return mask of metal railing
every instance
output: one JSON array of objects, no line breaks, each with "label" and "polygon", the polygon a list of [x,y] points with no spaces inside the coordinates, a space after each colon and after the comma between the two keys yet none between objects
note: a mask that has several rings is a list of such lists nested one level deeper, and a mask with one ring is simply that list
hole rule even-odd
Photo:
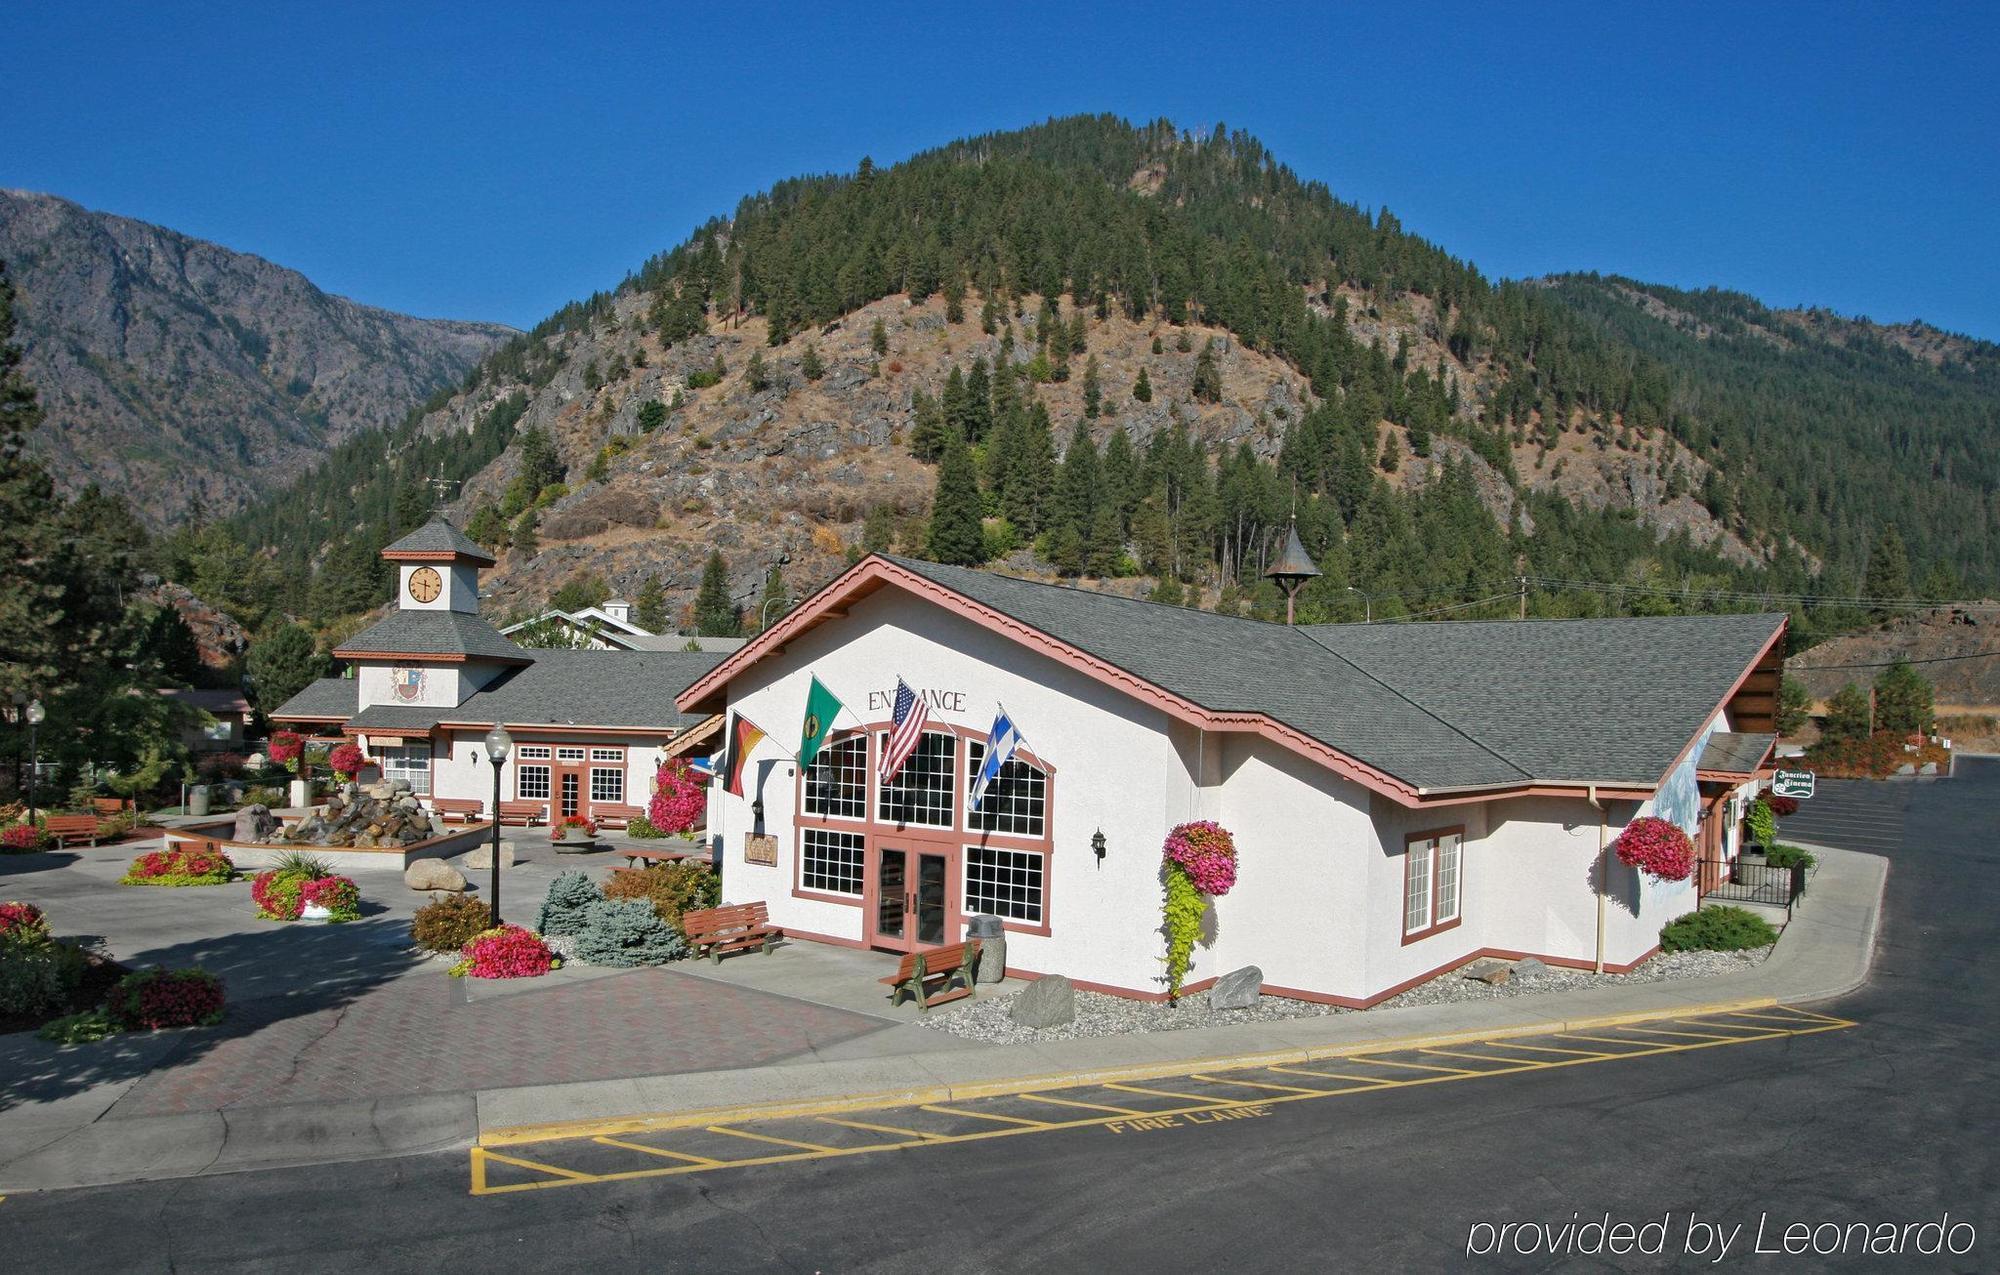
[{"label": "metal railing", "polygon": [[1731,860],[1704,859],[1698,862],[1697,871],[1703,898],[1784,907],[1788,916],[1806,890],[1807,868],[1802,864],[1774,867],[1758,855],[1747,853]]}]

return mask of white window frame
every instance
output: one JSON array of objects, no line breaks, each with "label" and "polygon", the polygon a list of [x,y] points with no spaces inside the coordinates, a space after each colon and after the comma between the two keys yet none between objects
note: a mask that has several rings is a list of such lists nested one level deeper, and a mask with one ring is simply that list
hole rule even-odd
[{"label": "white window frame", "polygon": [[560,762],[573,763],[584,762],[587,758],[587,749],[581,746],[558,746],[555,751],[555,760]]},{"label": "white window frame", "polygon": [[971,798],[972,787],[979,773],[974,754],[978,752],[977,763],[983,763],[986,744],[983,740],[966,739],[965,744],[966,765],[963,774],[963,824],[965,832],[995,837],[1007,837],[1041,842],[1048,840],[1050,811],[1049,796],[1050,778],[1048,769],[1022,757],[1018,751],[1002,765],[1001,774],[988,789],[989,799],[1007,773],[1008,768],[1018,766],[1030,772],[1039,779],[1040,803],[1039,827],[1030,833],[979,826],[974,819],[997,817],[997,811],[985,815],[974,811]]},{"label": "white window frame", "polygon": [[[806,827],[801,829],[798,887],[800,891],[858,900],[864,897],[866,885],[867,841],[864,834],[842,830]],[[849,874],[850,868],[853,881],[852,891],[830,883]],[[826,848],[834,851],[834,858],[824,853],[815,854],[813,848],[815,838],[822,839]],[[819,883],[813,881],[816,863],[828,865],[817,870]]]},{"label": "white window frame", "polygon": [[432,772],[430,748],[426,743],[419,748],[408,744],[392,747],[388,746],[376,747],[372,760],[378,765],[384,783],[398,778],[409,782],[414,795],[427,797],[431,794]]},{"label": "white window frame", "polygon": [[[802,771],[800,792],[801,812],[805,817],[839,822],[866,823],[871,795],[869,776],[871,756],[866,735],[850,734],[830,739],[814,759],[813,764]],[[857,743],[860,747],[859,772],[859,811],[855,813],[830,813],[824,809],[817,809],[816,787],[811,776],[824,760],[830,767],[835,749],[850,750]],[[849,786],[842,784],[843,793]]]},{"label": "white window frame", "polygon": [[551,748],[547,745],[531,745],[525,744],[517,747],[515,753],[516,759],[530,761],[541,760],[545,761],[551,759]]},{"label": "white window frame", "polygon": [[[918,760],[917,751],[913,753],[889,785],[883,785],[879,779],[879,767],[871,767],[877,823],[905,828],[935,829],[949,831],[957,830],[959,814],[963,801],[957,782],[957,768],[963,742],[954,730],[926,728],[923,732],[924,739],[941,738],[949,741],[952,750],[943,775],[945,782],[941,793],[952,807],[942,822],[897,818],[889,813],[889,805],[894,793],[905,787],[899,782]],[[876,732],[875,756],[879,758],[887,745],[889,730]],[[918,753],[924,748],[924,742],[919,742]]]},{"label": "white window frame", "polygon": [[[623,766],[594,766],[589,769],[589,800],[591,804],[625,804],[626,773]],[[607,777],[614,782],[617,790],[614,796],[599,796],[599,780],[600,776]]]},{"label": "white window frame", "polygon": [[1407,838],[1404,889],[1402,895],[1402,933],[1404,942],[1411,942],[1455,926],[1462,920],[1464,896],[1464,829],[1445,829],[1415,834]]},{"label": "white window frame", "polygon": [[[552,801],[553,786],[552,767],[547,761],[535,763],[517,764],[515,771],[516,800],[533,801]],[[523,780],[531,774],[539,775],[542,792],[537,794],[526,792]]]},{"label": "white window frame", "polygon": [[625,752],[624,748],[598,747],[592,747],[589,751],[589,760],[594,763],[618,763],[622,764],[625,760]]},{"label": "white window frame", "polygon": [[[983,912],[1000,917],[1002,921],[1039,928],[1047,925],[1047,904],[1049,856],[1045,851],[1004,846],[972,844],[964,846],[961,873],[963,909],[965,915],[970,916]],[[975,898],[974,887],[981,866],[975,861],[982,856],[992,858],[991,868],[1003,873],[1032,873],[1033,904],[1018,904],[1010,898],[1003,900],[991,893],[984,899]],[[1031,906],[1032,914],[1024,915],[1012,909]],[[1011,883],[996,888],[1012,889]]]}]

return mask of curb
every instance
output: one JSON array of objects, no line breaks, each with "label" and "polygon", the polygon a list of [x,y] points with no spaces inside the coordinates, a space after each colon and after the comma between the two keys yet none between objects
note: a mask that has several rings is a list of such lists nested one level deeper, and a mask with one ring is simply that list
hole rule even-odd
[{"label": "curb", "polygon": [[1201,1071],[1303,1063],[1356,1055],[1540,1035],[1773,1007],[1780,1003],[1777,997],[1764,996],[1655,1010],[1546,1021],[1487,1030],[1439,1033],[1342,1044],[1107,1067],[961,1084],[949,1083],[797,1101],[743,1104],[675,1112],[504,1127],[481,1132],[474,1146],[501,1147],[583,1137],[610,1136],[750,1120],[815,1116],[1037,1091],[1082,1084],[1166,1078]]}]

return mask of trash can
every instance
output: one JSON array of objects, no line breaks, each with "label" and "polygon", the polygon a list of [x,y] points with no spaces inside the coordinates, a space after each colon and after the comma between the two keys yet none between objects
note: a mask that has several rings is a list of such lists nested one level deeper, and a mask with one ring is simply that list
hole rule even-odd
[{"label": "trash can", "polygon": [[206,785],[194,785],[189,790],[188,815],[203,816],[210,814],[210,788]]},{"label": "trash can", "polygon": [[975,983],[998,983],[1005,977],[1006,945],[1001,919],[991,914],[977,914],[968,921],[967,938],[980,940],[980,950],[975,975]]}]

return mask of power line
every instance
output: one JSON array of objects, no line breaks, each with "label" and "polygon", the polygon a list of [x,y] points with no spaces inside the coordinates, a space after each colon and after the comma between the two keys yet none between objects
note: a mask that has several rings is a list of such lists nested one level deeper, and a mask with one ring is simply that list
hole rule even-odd
[{"label": "power line", "polygon": [[1925,665],[1995,657],[2000,657],[2000,650],[1957,655],[1873,662],[1817,665],[1800,664],[1799,671],[1806,673],[1892,667],[1900,663],[1915,665]]}]

